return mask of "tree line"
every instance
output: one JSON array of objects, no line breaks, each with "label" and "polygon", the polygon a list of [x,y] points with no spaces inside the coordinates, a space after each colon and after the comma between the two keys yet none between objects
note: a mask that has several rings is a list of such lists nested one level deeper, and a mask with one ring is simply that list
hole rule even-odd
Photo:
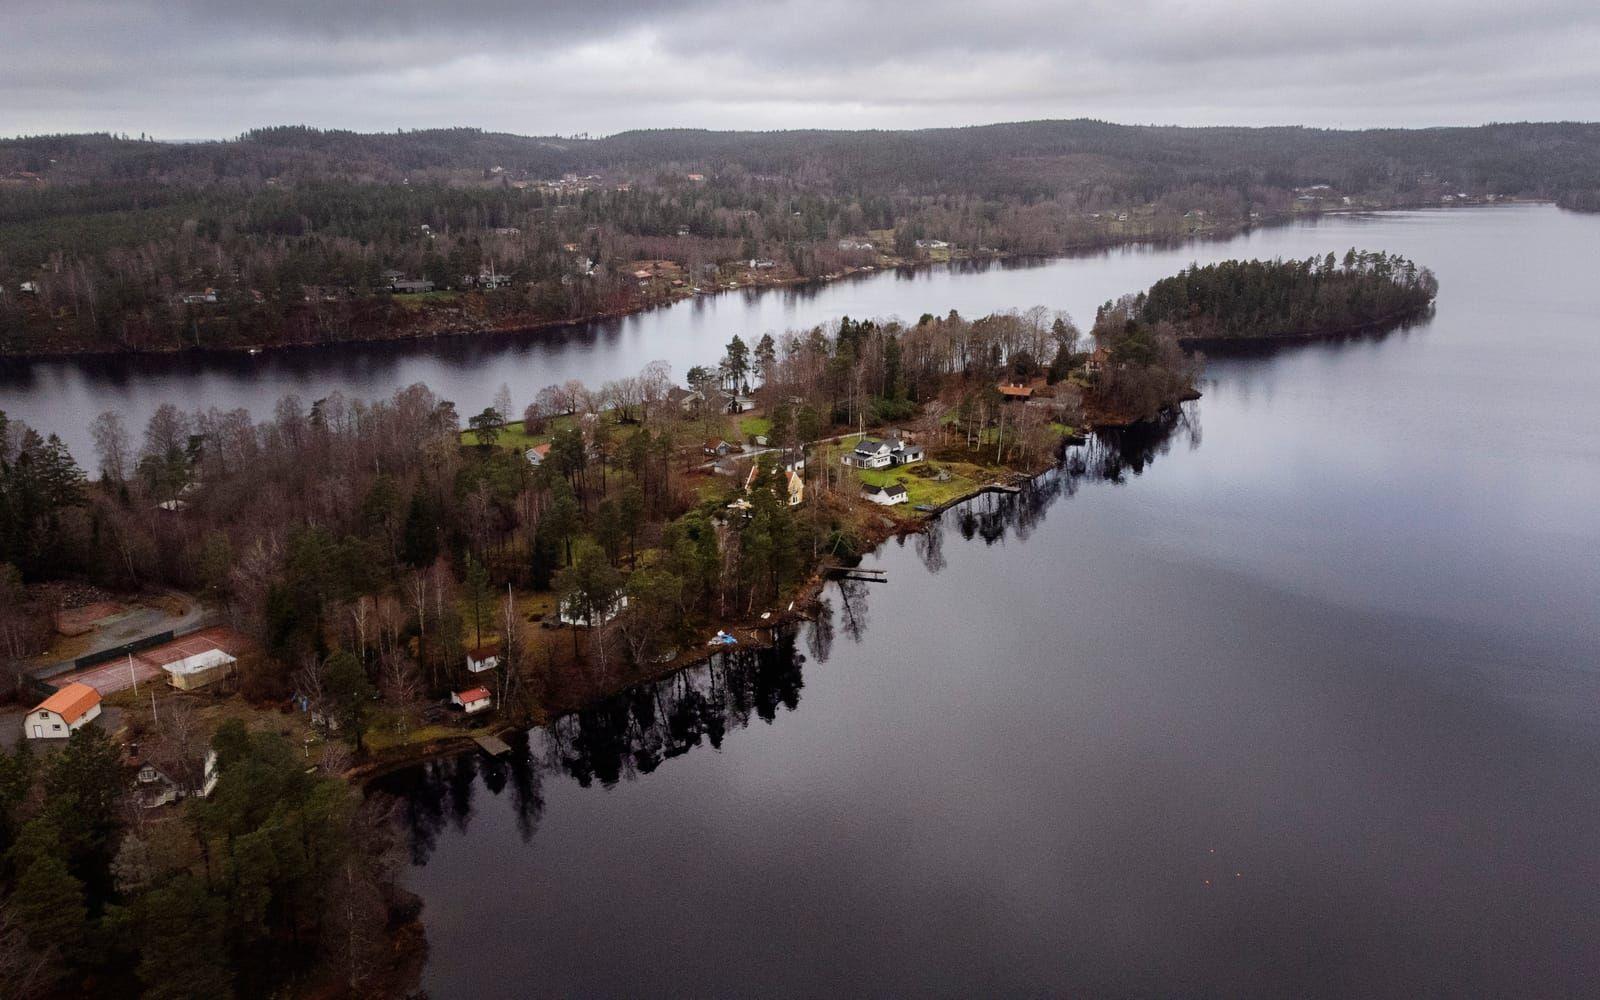
[{"label": "tree line", "polygon": [[[466,129],[375,135],[293,128],[258,130],[226,142],[174,145],[110,136],[55,136],[0,140],[0,352],[141,350],[323,342],[558,322],[630,310],[698,286],[751,278],[739,268],[751,259],[773,259],[787,278],[819,278],[856,265],[929,258],[919,241],[938,240],[973,256],[1052,253],[1073,246],[1224,230],[1321,207],[1310,189],[1369,208],[1437,202],[1443,194],[1556,197],[1577,208],[1595,188],[1600,136],[1594,126],[1569,124],[1355,132],[1297,129],[1143,129],[1088,122],[1040,123],[899,133],[776,133],[644,132],[557,144]],[[392,298],[386,270],[462,295],[446,299]],[[678,277],[642,282],[634,275],[641,261],[676,264]],[[486,268],[510,283],[487,291],[476,286]],[[869,233],[877,243],[870,252],[854,246]]]},{"label": "tree line", "polygon": [[1426,309],[1437,295],[1439,283],[1430,270],[1398,255],[1349,249],[1340,259],[1333,253],[1298,261],[1231,260],[1204,266],[1192,266],[1171,277],[1159,280],[1131,303],[1130,309],[1142,324],[1173,324],[1181,337],[1197,339],[1252,339],[1305,336],[1359,329],[1374,324],[1402,319]]}]

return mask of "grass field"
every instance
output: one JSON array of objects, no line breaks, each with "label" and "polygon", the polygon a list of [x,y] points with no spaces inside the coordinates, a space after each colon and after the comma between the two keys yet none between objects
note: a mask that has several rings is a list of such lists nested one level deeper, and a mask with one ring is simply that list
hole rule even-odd
[{"label": "grass field", "polygon": [[771,421],[768,417],[753,416],[743,416],[739,418],[740,432],[746,437],[770,434],[772,427]]},{"label": "grass field", "polygon": [[[947,457],[878,470],[856,470],[862,485],[879,486],[900,483],[906,488],[910,505],[941,506],[971,493],[983,485],[993,482],[1001,471],[973,462]],[[859,436],[828,444],[820,459],[837,467],[840,455],[854,448]],[[941,471],[949,474],[947,479],[941,482],[937,476]]]},{"label": "grass field", "polygon": [[[530,434],[525,431],[523,421],[511,421],[502,428],[496,440],[496,446],[521,451],[538,444],[547,443],[551,441],[555,433],[574,425],[577,418],[572,416],[560,416],[547,421],[543,434]],[[477,431],[468,430],[461,433],[462,445],[477,446],[479,442]]]}]

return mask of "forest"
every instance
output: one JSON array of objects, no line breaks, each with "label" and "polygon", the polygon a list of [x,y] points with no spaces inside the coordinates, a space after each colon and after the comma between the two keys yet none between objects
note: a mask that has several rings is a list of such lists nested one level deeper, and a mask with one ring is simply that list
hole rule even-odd
[{"label": "forest", "polygon": [[519,328],[626,312],[686,295],[753,284],[824,279],[854,270],[962,258],[1056,253],[1074,247],[1225,232],[1308,213],[1543,197],[1581,208],[1600,184],[1600,130],[1589,124],[1531,124],[1431,130],[1205,129],[1129,127],[1090,121],[1044,122],[909,132],[631,132],[600,139],[522,137],[462,129],[370,134],[291,128],[259,129],[228,141],[172,144],[112,135],[69,135],[0,140],[0,353],[34,354],[260,347]]},{"label": "forest", "polygon": [[1381,252],[1364,252],[1352,248],[1340,259],[1334,254],[1298,261],[1228,261],[1190,268],[1156,283],[1130,301],[1101,307],[1101,320],[1119,312],[1145,326],[1169,325],[1179,341],[1216,341],[1314,336],[1365,329],[1413,317],[1428,309],[1438,292],[1438,283],[1431,271],[1405,258]]}]

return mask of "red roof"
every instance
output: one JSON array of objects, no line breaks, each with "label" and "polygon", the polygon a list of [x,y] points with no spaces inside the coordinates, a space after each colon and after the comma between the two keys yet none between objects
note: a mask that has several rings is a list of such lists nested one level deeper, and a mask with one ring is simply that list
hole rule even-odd
[{"label": "red roof", "polygon": [[533,446],[530,450],[537,454],[542,458],[547,457],[551,448],[550,442]]},{"label": "red roof", "polygon": [[456,698],[464,704],[489,699],[491,694],[487,689],[480,687],[457,693]]},{"label": "red roof", "polygon": [[58,715],[70,725],[76,722],[87,712],[101,702],[101,695],[95,688],[80,682],[73,682],[63,687],[37,706],[34,711],[47,710]]},{"label": "red roof", "polygon": [[999,392],[1004,396],[1026,398],[1031,396],[1033,392],[1033,387],[1024,385],[1010,385],[1002,384],[997,387]]}]

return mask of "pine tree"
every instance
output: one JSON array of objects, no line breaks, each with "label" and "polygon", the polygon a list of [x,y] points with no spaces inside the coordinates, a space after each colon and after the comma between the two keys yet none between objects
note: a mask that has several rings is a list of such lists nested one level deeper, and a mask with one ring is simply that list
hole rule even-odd
[{"label": "pine tree", "polygon": [[59,855],[46,853],[36,857],[21,872],[10,900],[12,911],[33,946],[39,949],[56,947],[69,956],[86,938],[88,917],[84,886],[69,870],[65,861]]}]

